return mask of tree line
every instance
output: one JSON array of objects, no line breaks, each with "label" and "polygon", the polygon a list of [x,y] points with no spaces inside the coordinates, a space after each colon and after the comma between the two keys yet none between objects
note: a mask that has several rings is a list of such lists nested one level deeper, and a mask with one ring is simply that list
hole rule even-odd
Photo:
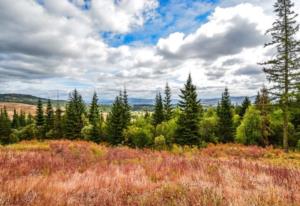
[{"label": "tree line", "polygon": [[135,115],[131,112],[126,88],[116,97],[108,115],[104,117],[99,107],[97,93],[93,95],[91,106],[87,109],[80,95],[76,89],[70,94],[69,101],[64,111],[58,107],[54,109],[50,100],[48,102],[44,112],[42,101],[38,101],[36,114],[34,118],[30,115],[15,112],[11,121],[8,117],[6,109],[2,109],[0,113],[0,142],[5,144],[25,139],[56,139],[60,138],[73,139],[83,139],[98,142],[107,142],[113,145],[125,144],[134,147],[150,147],[167,148],[174,144],[203,146],[209,143],[220,143],[236,142],[248,145],[253,144],[264,146],[272,144],[282,146],[287,151],[289,145],[300,147],[300,55],[300,42],[296,39],[296,35],[299,30],[299,25],[296,20],[297,15],[293,10],[294,5],[291,0],[277,0],[274,6],[274,11],[277,17],[271,29],[266,32],[271,35],[272,41],[264,46],[271,46],[276,52],[272,59],[262,63],[266,75],[272,86],[269,88],[263,87],[258,94],[253,104],[247,96],[241,105],[231,105],[229,89],[225,88],[217,107],[204,107],[197,96],[196,87],[193,83],[190,74],[181,92],[179,104],[175,106],[171,104],[171,89],[167,83],[163,96],[159,91],[155,98],[155,107],[153,113],[146,112],[142,115]]},{"label": "tree line", "polygon": [[[171,104],[171,88],[166,84],[163,96],[160,92],[156,93],[154,112],[135,113],[131,112],[126,89],[116,96],[109,112],[105,118],[99,104],[98,95],[95,91],[90,105],[86,106],[79,92],[75,89],[69,96],[69,100],[64,110],[58,106],[54,108],[50,99],[44,107],[40,99],[38,102],[35,116],[22,112],[18,114],[15,109],[12,119],[10,119],[5,108],[0,111],[0,140],[2,144],[14,143],[21,140],[40,139],[68,139],[72,140],[77,139],[93,141],[97,143],[106,142],[112,145],[125,145],[142,148],[144,147],[169,148],[174,145],[203,146],[209,143],[231,143],[235,142],[247,145],[257,145],[264,146],[273,145],[282,146],[284,115],[279,103],[271,100],[267,88],[263,87],[258,93],[253,104],[247,96],[240,105],[232,105],[228,88],[225,89],[217,106],[206,107],[201,104],[196,91],[196,87],[193,83],[190,74],[184,86],[180,91],[180,100],[177,106]],[[294,147],[300,146],[300,86],[293,102],[293,111],[289,121],[289,144]]]}]

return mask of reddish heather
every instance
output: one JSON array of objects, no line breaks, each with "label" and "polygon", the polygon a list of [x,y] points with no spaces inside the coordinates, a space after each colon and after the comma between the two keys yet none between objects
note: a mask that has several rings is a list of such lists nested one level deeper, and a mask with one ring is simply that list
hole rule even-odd
[{"label": "reddish heather", "polygon": [[295,206],[300,205],[300,157],[299,153],[284,154],[281,150],[277,150],[270,148],[265,149],[257,147],[246,147],[238,145],[224,145],[210,146],[203,150],[185,148],[170,152],[165,151],[137,150],[124,147],[113,148],[85,142],[57,141],[51,141],[46,143],[26,142],[16,145],[0,148],[0,205],[91,205],[178,205],[221,206],[225,205],[240,206],[256,205],[273,206],[277,205],[284,206],[290,205]]}]

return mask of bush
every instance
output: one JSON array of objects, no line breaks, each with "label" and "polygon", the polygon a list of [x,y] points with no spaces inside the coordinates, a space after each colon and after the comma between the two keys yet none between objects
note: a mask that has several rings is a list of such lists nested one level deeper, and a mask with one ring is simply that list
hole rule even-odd
[{"label": "bush", "polygon": [[161,135],[164,136],[165,140],[165,143],[170,147],[173,142],[175,133],[177,126],[176,119],[174,118],[168,121],[162,122],[161,124],[157,125],[156,130],[156,135],[159,136]]},{"label": "bush", "polygon": [[162,150],[166,149],[167,147],[165,137],[163,135],[159,135],[161,136],[158,136],[154,138],[154,143],[155,149]]},{"label": "bush", "polygon": [[211,108],[204,114],[204,115],[201,121],[200,122],[200,127],[199,132],[201,136],[202,140],[201,144],[203,144],[203,141],[216,143],[217,141],[218,143],[217,131],[218,133],[218,117],[215,111]]},{"label": "bush", "polygon": [[153,142],[153,137],[152,132],[144,128],[139,127],[135,126],[129,126],[128,129],[126,129],[124,133],[125,139],[125,140],[129,145],[130,146],[141,148],[150,146]]},{"label": "bush", "polygon": [[35,124],[31,124],[29,125],[28,125],[24,127],[18,131],[16,131],[17,136],[19,140],[30,140],[36,138],[38,134],[38,130],[36,129]]},{"label": "bush", "polygon": [[237,128],[236,135],[236,142],[250,145],[248,144],[260,144],[262,141],[262,137],[261,133],[262,127],[262,122],[260,114],[258,110],[256,110],[254,106],[250,106],[247,110],[242,121],[240,126]]}]

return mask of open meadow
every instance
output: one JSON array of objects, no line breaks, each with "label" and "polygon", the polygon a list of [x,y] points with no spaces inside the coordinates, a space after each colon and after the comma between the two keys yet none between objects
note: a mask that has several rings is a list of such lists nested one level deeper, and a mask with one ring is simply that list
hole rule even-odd
[{"label": "open meadow", "polygon": [[203,149],[182,148],[176,147],[169,151],[158,151],[147,149],[141,150],[124,147],[110,147],[82,141],[68,141],[63,140],[39,142],[35,141],[25,142],[0,147],[0,205],[111,205],[195,205],[218,206],[228,205],[237,206],[255,205],[272,206],[295,206],[300,205],[300,153],[292,152],[286,154],[282,150],[252,146],[248,147],[234,144],[222,145],[211,145]]}]

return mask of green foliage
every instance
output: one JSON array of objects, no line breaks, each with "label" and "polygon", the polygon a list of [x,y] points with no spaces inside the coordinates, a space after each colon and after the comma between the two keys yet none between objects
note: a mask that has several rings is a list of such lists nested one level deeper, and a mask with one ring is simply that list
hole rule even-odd
[{"label": "green foliage", "polygon": [[124,131],[123,116],[124,114],[122,98],[119,96],[117,96],[112,106],[111,111],[108,116],[107,119],[107,126],[108,140],[111,144],[116,145],[120,144],[124,142],[123,129]]},{"label": "green foliage", "polygon": [[200,128],[199,132],[201,136],[203,141],[217,143],[218,141],[217,132],[218,134],[218,117],[214,109],[213,108],[209,108],[207,112],[204,113],[203,117],[200,122]]},{"label": "green foliage", "polygon": [[239,112],[240,117],[243,117],[246,112],[246,111],[251,104],[251,102],[249,98],[247,97],[246,96],[242,103],[241,108]]},{"label": "green foliage", "polygon": [[53,130],[53,135],[55,139],[63,138],[64,136],[64,123],[63,119],[62,112],[61,108],[58,106],[60,105],[58,105],[55,112],[54,121],[54,126],[52,132]]},{"label": "green foliage", "polygon": [[19,116],[15,108],[14,110],[13,117],[11,127],[13,129],[18,129],[20,127]]},{"label": "green foliage", "polygon": [[163,102],[164,114],[164,119],[168,121],[169,120],[172,118],[172,113],[171,96],[171,90],[167,82],[166,84],[164,93],[165,95]]},{"label": "green foliage", "polygon": [[164,114],[162,98],[160,92],[158,92],[155,99],[155,107],[154,112],[152,116],[153,120],[153,125],[156,126],[164,121]]},{"label": "green foliage", "polygon": [[37,105],[37,107],[35,119],[36,126],[40,127],[44,126],[44,114],[43,107],[41,99],[39,99]]},{"label": "green foliage", "polygon": [[198,145],[200,142],[199,126],[199,122],[201,114],[201,106],[197,96],[196,88],[192,83],[192,79],[190,74],[184,87],[181,91],[179,106],[181,112],[178,119],[177,123],[177,127],[175,135],[175,143],[182,145]]},{"label": "green foliage", "polygon": [[138,118],[134,124],[129,126],[124,132],[124,134],[126,142],[129,146],[141,148],[144,147],[148,147],[152,145],[153,143],[153,134],[154,128],[147,120],[146,122],[144,118]]},{"label": "green foliage", "polygon": [[160,135],[154,138],[154,145],[155,149],[162,150],[167,149],[167,146],[165,138],[163,135]]},{"label": "green foliage", "polygon": [[0,111],[0,144],[6,144],[11,143],[11,139],[9,138],[11,133],[11,123],[7,113],[5,106],[3,110],[2,108]]},{"label": "green foliage", "polygon": [[36,127],[35,124],[32,124],[28,125],[19,130],[14,130],[11,137],[14,139],[21,140],[19,141],[24,140],[31,140],[37,137],[38,136],[38,132],[39,132]]},{"label": "green foliage", "polygon": [[51,130],[53,130],[54,126],[54,113],[52,105],[50,99],[49,99],[47,103],[46,111],[45,120],[45,132],[47,133]]},{"label": "green foliage", "polygon": [[230,99],[230,96],[227,88],[225,88],[225,90],[223,94],[222,95],[221,101],[218,105],[217,110],[217,114],[219,118],[218,127],[219,125],[218,134],[219,138],[221,142],[225,143],[228,142],[232,142],[234,138],[233,118],[232,110],[231,109],[232,107]]},{"label": "green foliage", "polygon": [[83,123],[83,119],[85,112],[85,106],[81,96],[76,89],[70,94],[69,99],[69,101],[66,108],[66,112],[65,129],[65,134],[67,138],[72,139],[80,139],[82,138],[81,133],[81,131],[84,125]]},{"label": "green foliage", "polygon": [[261,132],[262,126],[262,120],[259,111],[252,106],[250,106],[246,111],[246,112],[240,126],[237,128],[236,135],[236,141],[239,143],[248,144],[246,145],[257,144],[262,144],[262,136]]},{"label": "green foliage", "polygon": [[168,121],[165,121],[158,125],[157,124],[156,131],[156,135],[163,136],[164,136],[166,144],[169,146],[171,146],[174,141],[175,131],[176,133],[177,127],[177,119],[173,118]]},{"label": "green foliage", "polygon": [[[101,130],[100,113],[98,103],[98,98],[96,93],[95,91],[93,96],[92,101],[89,112],[89,121],[91,125],[91,127],[89,130],[89,136],[88,140],[90,140],[99,143],[101,139]],[[83,135],[86,140],[87,138],[87,134]],[[83,130],[85,129],[84,127]]]},{"label": "green foliage", "polygon": [[276,55],[268,61],[263,63],[265,66],[264,71],[266,74],[269,81],[272,82],[272,94],[278,98],[283,114],[283,146],[286,152],[288,150],[288,144],[290,131],[289,130],[289,120],[290,100],[293,90],[294,92],[298,83],[299,85],[300,72],[299,61],[300,57],[299,53],[300,49],[300,41],[296,38],[299,30],[299,24],[296,19],[298,15],[293,10],[294,5],[291,0],[278,0],[274,5],[274,10],[277,18],[273,24],[271,29],[269,29],[267,33],[271,35],[272,41],[265,45],[275,47],[277,50]]}]

